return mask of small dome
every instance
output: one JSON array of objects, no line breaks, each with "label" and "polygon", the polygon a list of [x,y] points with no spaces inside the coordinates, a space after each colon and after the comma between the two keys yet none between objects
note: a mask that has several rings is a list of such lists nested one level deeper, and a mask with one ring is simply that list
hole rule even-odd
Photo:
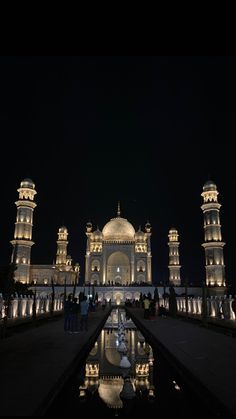
[{"label": "small dome", "polygon": [[146,224],[145,223],[145,228],[146,232],[150,233],[151,231],[151,225],[148,220]]},{"label": "small dome", "polygon": [[89,220],[86,224],[86,229],[88,233],[91,233],[92,229],[92,224]]},{"label": "small dome", "polygon": [[93,233],[93,236],[95,241],[99,241],[102,240],[102,233],[99,229],[98,227],[97,230],[96,229]]},{"label": "small dome", "polygon": [[141,229],[141,227],[139,227],[139,229],[135,234],[135,238],[139,240],[144,240],[145,238],[145,234]]},{"label": "small dome", "polygon": [[169,230],[169,233],[177,233],[177,229],[173,227]]},{"label": "small dome", "polygon": [[102,233],[98,227],[97,228],[93,233],[93,234],[102,235]]},{"label": "small dome", "polygon": [[117,217],[110,220],[104,227],[102,232],[103,234],[104,240],[111,241],[134,241],[135,231],[131,223],[130,223],[125,219],[121,217]]},{"label": "small dome", "polygon": [[203,189],[204,191],[215,190],[217,189],[216,184],[211,180],[209,180],[204,184]]},{"label": "small dome", "polygon": [[67,233],[68,231],[66,227],[65,226],[61,226],[59,229],[59,232],[62,233]]},{"label": "small dome", "polygon": [[21,187],[30,188],[34,189],[35,188],[35,184],[34,183],[31,179],[27,178],[26,177],[23,181],[22,179],[21,186]]}]

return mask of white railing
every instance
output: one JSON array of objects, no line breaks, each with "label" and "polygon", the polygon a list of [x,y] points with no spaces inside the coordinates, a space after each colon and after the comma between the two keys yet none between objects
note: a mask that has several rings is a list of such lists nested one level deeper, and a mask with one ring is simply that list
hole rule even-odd
[{"label": "white railing", "polygon": [[[226,297],[227,296],[219,297],[213,297],[213,296],[206,299],[206,308],[207,314],[206,312],[207,317],[226,320],[236,320],[235,314],[232,309],[232,302],[233,300],[232,296]],[[198,315],[202,315],[202,297],[187,297],[188,311],[189,314]],[[180,312],[186,313],[186,299],[183,295],[183,297],[176,297],[177,303],[177,311]],[[168,311],[169,308],[169,303],[168,298],[165,299],[161,298],[159,304],[165,306]]]},{"label": "white railing", "polygon": [[[34,299],[31,297],[21,297],[15,298],[11,301],[8,317],[12,319],[32,317],[33,315],[33,307]],[[51,304],[52,302],[50,296],[44,297],[36,297],[36,316],[45,313],[49,313],[51,308]],[[63,310],[63,297],[59,296],[54,298],[54,306],[53,311],[58,312]],[[5,317],[5,311],[4,300],[0,295],[0,319]]]}]

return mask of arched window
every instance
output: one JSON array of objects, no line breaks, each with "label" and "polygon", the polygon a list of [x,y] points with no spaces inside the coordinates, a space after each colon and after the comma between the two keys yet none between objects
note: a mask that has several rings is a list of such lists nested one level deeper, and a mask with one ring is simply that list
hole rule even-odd
[{"label": "arched window", "polygon": [[145,272],[146,268],[145,263],[143,260],[139,260],[137,263],[137,272]]},{"label": "arched window", "polygon": [[94,272],[99,272],[100,270],[100,262],[98,260],[94,260],[92,261],[91,270]]}]

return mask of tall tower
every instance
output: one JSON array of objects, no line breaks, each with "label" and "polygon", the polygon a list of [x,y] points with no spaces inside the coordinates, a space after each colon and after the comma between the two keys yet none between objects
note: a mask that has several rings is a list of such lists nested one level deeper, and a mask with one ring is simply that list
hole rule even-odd
[{"label": "tall tower", "polygon": [[179,286],[181,283],[180,270],[181,266],[179,263],[179,245],[178,236],[179,238],[178,232],[175,228],[171,228],[169,231],[169,235],[168,236],[169,240],[168,244],[169,248],[169,267],[168,265],[169,271],[169,283],[173,284],[175,286]]},{"label": "tall tower", "polygon": [[151,260],[152,256],[151,249],[151,225],[147,220],[147,223],[145,225],[145,235],[147,239],[147,281],[150,285],[152,282],[152,271]]},{"label": "tall tower", "polygon": [[204,237],[205,242],[201,245],[205,248],[206,278],[206,286],[218,286],[222,287],[225,286],[225,269],[223,252],[223,248],[225,244],[222,240],[220,218],[220,210],[221,204],[218,203],[218,191],[215,183],[209,180],[203,185],[203,191],[201,195],[203,198],[204,203],[201,207],[204,217],[204,228],[205,232]]},{"label": "tall tower", "polygon": [[89,279],[89,271],[90,253],[90,246],[91,242],[92,230],[93,227],[91,221],[87,222],[86,227],[87,242],[86,251],[86,258],[85,265],[86,263],[85,270],[85,282],[88,283]]},{"label": "tall tower", "polygon": [[16,223],[15,224],[14,240],[10,241],[13,247],[11,261],[17,265],[17,269],[15,273],[15,277],[17,281],[24,283],[30,283],[30,268],[31,252],[31,248],[34,243],[32,240],[33,214],[34,209],[36,206],[34,199],[35,194],[37,193],[35,189],[35,185],[31,179],[24,179],[21,183],[19,189],[16,190],[19,192],[19,200],[15,202],[17,209]]},{"label": "tall tower", "polygon": [[66,227],[64,226],[63,226],[59,228],[58,234],[57,247],[56,262],[56,266],[60,267],[58,266],[64,267],[67,265],[71,265],[71,259],[69,255],[67,255],[68,237],[68,231]]}]

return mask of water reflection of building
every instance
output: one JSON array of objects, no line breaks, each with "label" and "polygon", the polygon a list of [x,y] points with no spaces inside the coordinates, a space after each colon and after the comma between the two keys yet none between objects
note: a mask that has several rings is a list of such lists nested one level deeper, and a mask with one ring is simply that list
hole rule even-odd
[{"label": "water reflection of building", "polygon": [[[152,377],[153,359],[152,349],[148,343],[146,343],[142,335],[134,328],[134,324],[129,323],[131,327],[125,329],[125,342],[128,350],[127,354],[132,366],[128,369],[122,369],[120,366],[121,354],[117,351],[118,343],[118,331],[116,327],[118,323],[113,322],[114,328],[112,329],[105,326],[89,355],[86,362],[85,375],[85,379],[83,384],[80,388],[80,397],[84,398],[86,390],[89,393],[97,391],[101,399],[105,402],[108,407],[115,408],[122,408],[123,404],[120,398],[120,393],[123,387],[125,375],[129,375],[134,389],[138,397],[141,395],[148,395],[154,392],[153,381]],[[124,316],[124,312],[121,310],[117,313],[118,310],[113,310],[111,317],[117,319]]]}]

